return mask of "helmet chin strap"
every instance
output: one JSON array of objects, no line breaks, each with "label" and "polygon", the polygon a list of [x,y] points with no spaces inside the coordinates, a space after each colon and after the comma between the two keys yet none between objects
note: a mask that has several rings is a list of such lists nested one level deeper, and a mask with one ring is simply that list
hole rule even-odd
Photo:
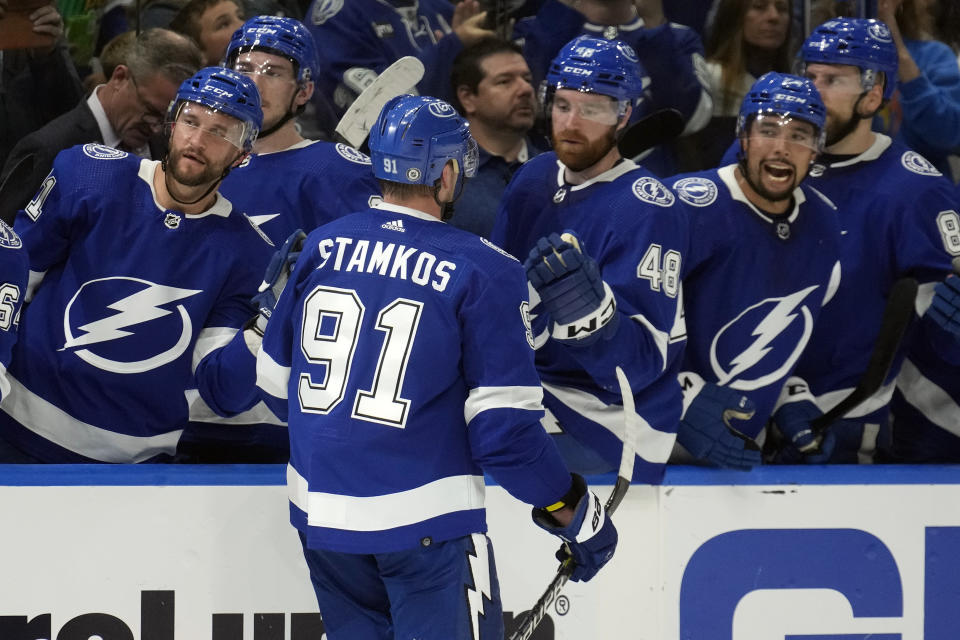
[{"label": "helmet chin strap", "polygon": [[232,170],[234,162],[242,156],[243,152],[240,153],[231,164],[224,168],[220,176],[215,180],[211,184],[200,197],[192,201],[182,200],[176,196],[171,188],[170,177],[170,172],[167,171],[167,163],[168,155],[165,154],[161,161],[161,166],[164,173],[164,182],[168,195],[179,204],[189,206],[198,203],[206,198],[216,189]]},{"label": "helmet chin strap", "polygon": [[464,179],[459,179],[459,186],[452,200],[441,203],[439,200],[439,191],[441,187],[441,181],[439,178],[435,183],[433,189],[433,197],[437,205],[441,207],[441,220],[445,222],[449,221],[453,216],[455,212],[454,207],[455,203],[463,193]]}]

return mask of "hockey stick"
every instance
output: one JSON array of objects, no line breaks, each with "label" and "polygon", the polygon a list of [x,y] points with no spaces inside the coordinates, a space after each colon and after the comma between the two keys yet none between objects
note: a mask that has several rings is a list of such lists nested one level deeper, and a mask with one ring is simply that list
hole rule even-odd
[{"label": "hockey stick", "polygon": [[363,143],[385,104],[392,98],[410,92],[423,77],[425,71],[422,61],[412,56],[406,56],[397,60],[377,76],[371,84],[364,89],[351,105],[335,127],[335,134],[344,142],[354,147],[360,147]]},{"label": "hockey stick", "polygon": [[811,426],[819,441],[830,425],[876,393],[883,385],[889,373],[902,339],[908,326],[914,315],[915,302],[918,286],[916,279],[905,277],[896,281],[891,288],[882,318],[881,326],[866,368],[857,385],[852,392],[827,412],[811,421]]},{"label": "hockey stick", "polygon": [[683,131],[685,124],[682,116],[678,110],[666,108],[652,112],[626,128],[619,137],[618,146],[621,155],[626,158],[634,158],[654,147],[670,141],[679,136]]},{"label": "hockey stick", "polygon": [[[605,510],[608,517],[616,511],[629,487],[633,474],[635,455],[631,435],[634,430],[632,416],[636,415],[633,395],[629,382],[620,366],[615,369],[623,400],[624,414],[624,433],[621,460],[615,485],[605,504]],[[575,568],[572,558],[568,557],[563,561],[554,577],[542,595],[510,636],[508,640],[529,640],[546,615],[547,609],[556,599]]]}]

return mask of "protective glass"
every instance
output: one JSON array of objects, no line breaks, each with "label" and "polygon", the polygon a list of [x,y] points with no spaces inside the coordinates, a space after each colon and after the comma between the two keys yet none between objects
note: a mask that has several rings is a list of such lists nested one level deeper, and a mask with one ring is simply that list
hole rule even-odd
[{"label": "protective glass", "polygon": [[234,70],[255,80],[257,76],[271,83],[296,83],[291,62],[289,66],[268,60],[257,62],[251,53],[240,53],[233,65]]},{"label": "protective glass", "polygon": [[228,144],[242,150],[247,134],[248,124],[240,121],[232,116],[193,102],[184,102],[178,109],[174,122],[174,128],[184,127],[188,135],[201,134],[209,144]]},{"label": "protective glass", "polygon": [[821,142],[820,133],[813,125],[805,121],[778,114],[760,114],[752,122],[748,130],[748,138],[768,143],[782,143],[790,147],[803,147],[815,151],[819,151]]},{"label": "protective glass", "polygon": [[569,90],[553,91],[548,100],[547,109],[554,121],[562,121],[572,116],[609,126],[615,126],[626,110],[627,102],[616,100],[612,97],[594,93]]}]

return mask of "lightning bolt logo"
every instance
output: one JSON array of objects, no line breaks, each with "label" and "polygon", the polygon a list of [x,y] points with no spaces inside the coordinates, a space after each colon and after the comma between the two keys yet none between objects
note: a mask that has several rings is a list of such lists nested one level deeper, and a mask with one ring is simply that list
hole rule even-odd
[{"label": "lightning bolt logo", "polygon": [[[812,316],[808,308],[800,306],[806,296],[819,287],[815,285],[781,298],[770,298],[748,308],[724,326],[715,336],[711,345],[710,358],[719,385],[728,385],[732,388],[740,390],[752,390],[760,388],[787,374],[795,363],[807,341],[812,330]],[[731,367],[729,371],[725,371],[717,355],[717,345],[726,331],[751,311],[772,302],[776,304],[756,326],[750,334],[756,339],[730,361]],[[790,355],[776,371],[753,380],[738,379],[738,376],[754,367],[774,348],[770,345],[801,315],[804,323],[802,337]]]},{"label": "lightning bolt logo", "polygon": [[491,591],[490,568],[488,555],[487,538],[482,534],[472,534],[474,553],[468,553],[468,559],[470,564],[473,587],[467,589],[466,593],[471,617],[472,631],[472,639],[480,640],[479,617],[484,614],[484,595],[488,600],[492,599]]},{"label": "lightning bolt logo", "polygon": [[[83,284],[67,305],[64,315],[64,325],[65,341],[62,350],[99,344],[134,335],[135,331],[125,329],[173,314],[174,310],[162,307],[173,302],[196,295],[202,291],[165,286],[135,278],[115,277],[95,280]],[[77,329],[80,333],[75,336],[70,326],[71,309],[87,287],[112,280],[136,282],[141,288],[137,291],[106,306],[118,313],[81,325]],[[175,310],[179,315],[182,325],[179,337],[172,348],[146,359],[135,362],[117,362],[95,354],[88,349],[77,349],[74,354],[98,368],[118,373],[136,373],[143,372],[174,360],[186,350],[192,337],[192,324],[186,309],[181,305],[176,305]],[[150,336],[149,341],[144,340],[143,344],[152,344],[163,339],[164,335]]]}]

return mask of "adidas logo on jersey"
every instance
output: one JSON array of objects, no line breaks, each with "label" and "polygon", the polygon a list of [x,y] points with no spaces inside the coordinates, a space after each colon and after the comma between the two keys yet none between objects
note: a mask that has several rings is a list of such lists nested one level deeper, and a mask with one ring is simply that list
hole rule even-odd
[{"label": "adidas logo on jersey", "polygon": [[382,224],[380,228],[401,232],[405,232],[403,221],[399,219]]}]

